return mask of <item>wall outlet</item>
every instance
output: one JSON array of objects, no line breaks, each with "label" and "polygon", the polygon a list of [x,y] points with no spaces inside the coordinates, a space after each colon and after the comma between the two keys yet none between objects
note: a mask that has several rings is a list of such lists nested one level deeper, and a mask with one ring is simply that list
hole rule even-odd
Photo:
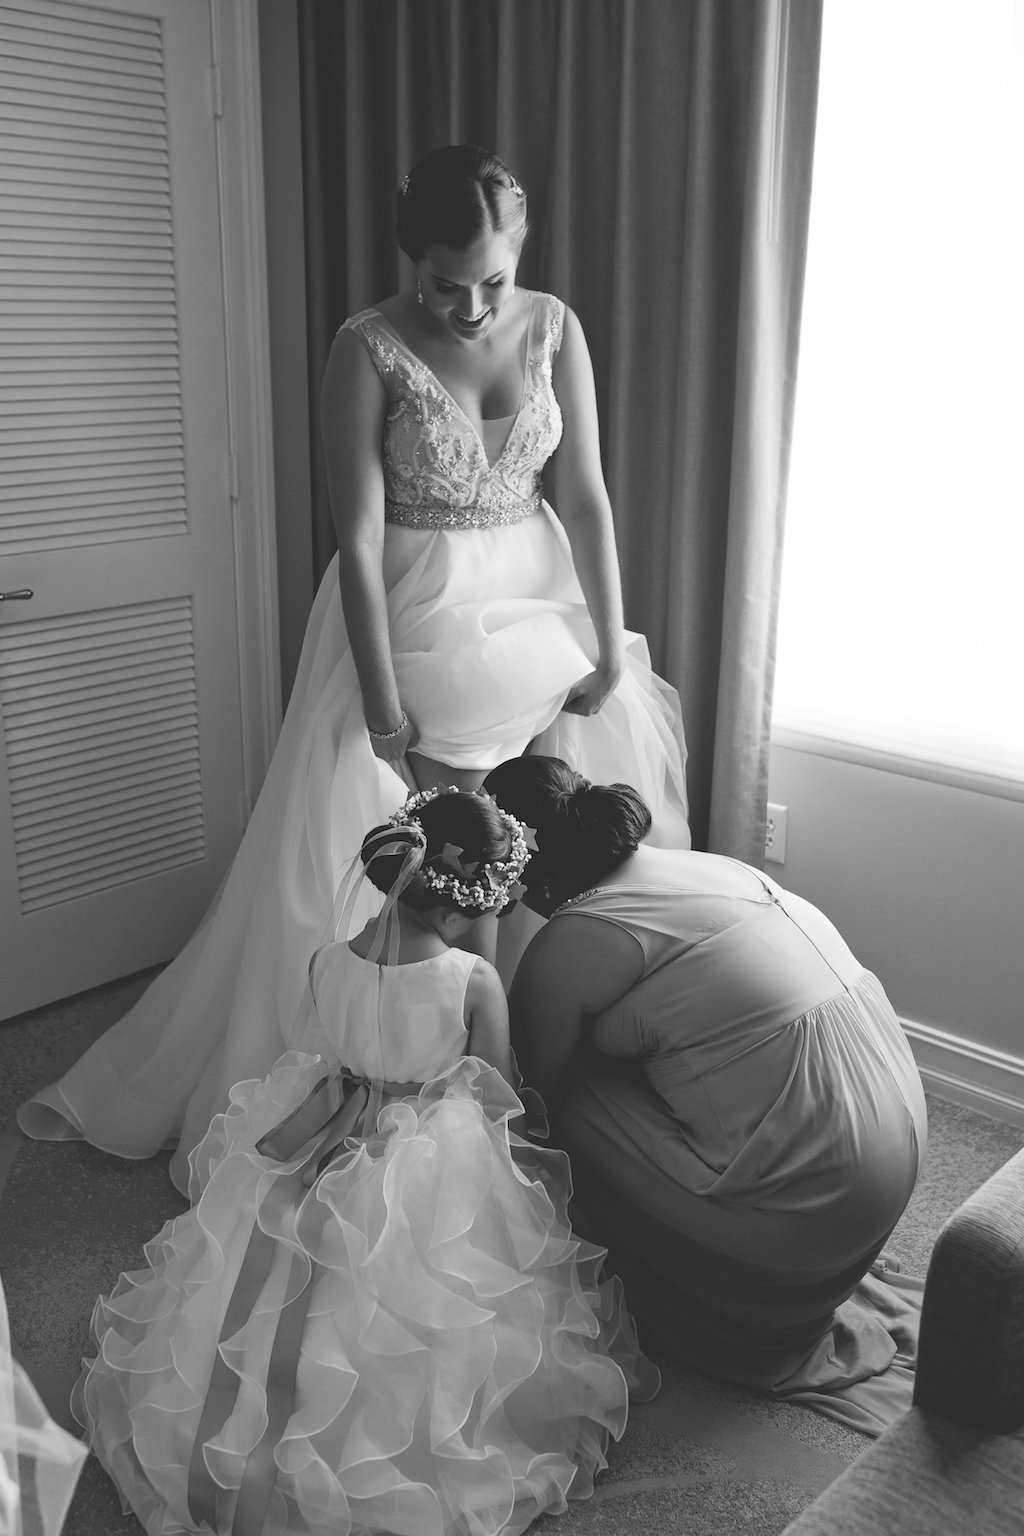
[{"label": "wall outlet", "polygon": [[767,815],[765,845],[765,853],[766,861],[781,864],[785,864],[788,807],[776,804],[769,803],[767,807]]}]

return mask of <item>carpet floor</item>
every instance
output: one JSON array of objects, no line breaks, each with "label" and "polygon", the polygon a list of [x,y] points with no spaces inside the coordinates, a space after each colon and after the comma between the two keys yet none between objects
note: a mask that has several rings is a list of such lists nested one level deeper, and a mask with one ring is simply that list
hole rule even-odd
[{"label": "carpet floor", "polygon": [[[110,1157],[86,1145],[35,1143],[24,1140],[12,1119],[16,1106],[38,1086],[56,1077],[90,1040],[131,1005],[148,978],[139,978],[0,1025],[0,1265],[15,1347],[55,1420],[75,1430],[66,1402],[87,1344],[88,1322],[97,1294],[109,1290],[119,1271],[139,1266],[142,1243],[185,1205],[167,1179],[166,1155],[134,1163]],[[613,1447],[594,1497],[560,1517],[544,1517],[532,1528],[546,1536],[748,1536],[775,1536],[870,1443],[864,1436],[797,1405],[776,1404],[687,1371],[670,1360],[660,1360],[665,1388],[654,1402],[634,1409],[623,1441]],[[927,1161],[915,1195],[889,1245],[905,1267],[923,1273],[940,1225],[972,1191],[1024,1144],[1024,1131],[929,1095],[930,1133]],[[86,1463],[65,1524],[64,1536],[139,1536],[141,1525],[122,1511],[116,1491],[94,1458]]]}]

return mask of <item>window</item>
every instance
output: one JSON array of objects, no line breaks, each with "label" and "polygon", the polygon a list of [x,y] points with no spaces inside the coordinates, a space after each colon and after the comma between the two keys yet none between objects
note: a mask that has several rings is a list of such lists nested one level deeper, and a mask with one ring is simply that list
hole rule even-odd
[{"label": "window", "polygon": [[1024,0],[827,0],[825,11],[813,197],[786,530],[774,725],[1024,780]]}]

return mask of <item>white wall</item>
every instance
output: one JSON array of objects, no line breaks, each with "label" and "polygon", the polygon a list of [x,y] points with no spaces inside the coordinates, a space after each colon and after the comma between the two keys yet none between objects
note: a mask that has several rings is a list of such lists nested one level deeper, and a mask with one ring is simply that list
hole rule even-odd
[{"label": "white wall", "polygon": [[879,976],[907,1030],[930,1089],[1024,1126],[1024,805],[1019,786],[986,784],[983,790],[915,775],[862,761],[851,761],[816,750],[775,743],[771,755],[769,800],[788,807],[786,863],[765,866],[780,883],[819,906],[836,924],[862,962]]}]

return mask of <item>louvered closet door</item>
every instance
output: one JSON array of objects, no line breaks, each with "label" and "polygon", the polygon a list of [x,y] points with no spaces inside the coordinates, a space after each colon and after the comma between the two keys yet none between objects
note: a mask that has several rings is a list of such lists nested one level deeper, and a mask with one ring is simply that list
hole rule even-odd
[{"label": "louvered closet door", "polygon": [[201,915],[237,843],[242,823],[240,715],[231,510],[227,487],[228,423],[216,148],[208,0],[0,1],[0,591],[18,594],[0,602],[0,1018],[160,962],[175,952]]}]

